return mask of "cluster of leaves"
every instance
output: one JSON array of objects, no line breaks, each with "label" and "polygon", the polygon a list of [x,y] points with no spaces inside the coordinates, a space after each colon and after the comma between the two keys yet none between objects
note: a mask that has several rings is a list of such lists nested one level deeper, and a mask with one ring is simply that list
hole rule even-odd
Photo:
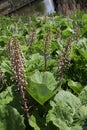
[{"label": "cluster of leaves", "polygon": [[[26,16],[20,17],[15,16],[13,17],[1,17],[0,20],[0,63],[0,129],[5,130],[10,130],[8,129],[17,130],[25,130],[25,127],[29,129],[40,130],[86,130],[87,128],[87,78],[86,80],[87,74],[87,15],[82,12],[78,12],[75,16],[68,17],[60,16],[62,17],[56,15],[39,17],[35,16],[31,17],[24,17]],[[28,121],[29,126],[28,126],[24,117],[24,112],[20,103],[21,99],[19,93],[18,88],[11,70],[11,62],[8,55],[7,50],[7,44],[12,37],[14,39],[15,36],[20,43],[21,49],[24,55],[26,64],[24,72],[25,72],[25,76],[26,80],[25,88],[29,99],[28,105],[29,109],[30,117]],[[31,128],[28,127],[31,126]]]}]

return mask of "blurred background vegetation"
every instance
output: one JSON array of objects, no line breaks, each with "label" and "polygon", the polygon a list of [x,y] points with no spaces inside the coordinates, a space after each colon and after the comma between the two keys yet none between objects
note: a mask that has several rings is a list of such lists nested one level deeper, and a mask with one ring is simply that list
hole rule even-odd
[{"label": "blurred background vegetation", "polygon": [[0,0],[0,16],[12,14],[25,15],[30,15],[28,16],[35,14],[41,15],[44,14],[49,14],[56,11],[57,13],[61,15],[62,14],[67,15],[72,14],[76,12],[76,10],[83,10],[87,11],[87,0],[37,0],[39,1],[31,0],[19,0],[21,1],[17,0]]}]

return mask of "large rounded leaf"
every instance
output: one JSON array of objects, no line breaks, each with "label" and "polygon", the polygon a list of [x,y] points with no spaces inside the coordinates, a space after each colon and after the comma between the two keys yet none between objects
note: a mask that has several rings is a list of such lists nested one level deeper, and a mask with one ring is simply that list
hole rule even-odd
[{"label": "large rounded leaf", "polygon": [[[54,125],[60,129],[61,130],[82,130],[82,125],[85,120],[87,117],[87,107],[82,105],[80,99],[71,93],[70,92],[61,90],[54,98],[54,100],[50,102],[51,108],[52,106],[51,111],[50,109],[47,115],[47,122],[48,122],[52,121]],[[79,121],[80,123],[80,124],[78,123]],[[75,123],[74,121],[75,119]]]},{"label": "large rounded leaf", "polygon": [[25,125],[24,124],[23,117],[18,113],[16,109],[8,105],[3,105],[1,106],[0,104],[0,130],[25,130]]},{"label": "large rounded leaf", "polygon": [[27,88],[28,93],[37,101],[41,104],[43,105],[46,101],[50,99],[54,94],[53,92],[56,87],[56,80],[54,78],[53,74],[50,72],[42,72],[36,71],[30,78],[30,86],[28,87]]}]

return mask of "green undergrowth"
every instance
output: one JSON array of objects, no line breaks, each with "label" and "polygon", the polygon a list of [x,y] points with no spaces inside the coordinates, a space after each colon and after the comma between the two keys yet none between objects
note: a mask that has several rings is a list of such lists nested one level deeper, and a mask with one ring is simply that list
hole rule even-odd
[{"label": "green undergrowth", "polygon": [[[27,129],[36,130],[87,130],[87,13],[79,12],[74,16],[67,17],[54,15],[50,16],[44,16],[40,17],[38,16],[28,17],[24,16],[0,17],[0,129],[3,130],[10,130],[8,129],[17,130],[29,130]],[[27,121],[25,117],[25,113],[22,108],[20,92],[19,93],[18,86],[20,80],[17,80],[17,84],[15,81],[15,74],[11,72],[13,68],[16,72],[16,68],[12,65],[12,61],[11,52],[9,57],[8,43],[13,44],[10,40],[15,38],[17,39],[17,44],[20,44],[20,49],[23,54],[26,66],[25,64],[23,70],[26,82],[24,86],[27,93],[26,93],[28,101],[28,105],[29,109],[28,112],[30,116]],[[14,50],[11,50],[15,52],[15,48],[11,48]],[[12,53],[14,57],[16,53]],[[20,56],[19,59],[20,62]]]}]

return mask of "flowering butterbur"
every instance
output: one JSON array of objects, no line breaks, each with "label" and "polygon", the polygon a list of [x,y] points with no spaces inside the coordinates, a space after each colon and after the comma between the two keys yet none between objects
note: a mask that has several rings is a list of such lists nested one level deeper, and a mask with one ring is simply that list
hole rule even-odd
[{"label": "flowering butterbur", "polygon": [[16,80],[16,82],[18,86],[18,90],[19,90],[22,101],[22,107],[23,109],[26,113],[27,118],[29,118],[28,108],[27,103],[26,93],[25,88],[26,82],[24,73],[25,61],[23,54],[21,50],[19,42],[17,38],[15,37],[11,39],[8,44],[8,49],[11,63],[12,69],[13,75],[14,73],[14,77]]},{"label": "flowering butterbur", "polygon": [[66,44],[63,48],[63,49],[59,55],[58,58],[58,75],[59,79],[62,79],[63,77],[63,72],[67,69],[69,64],[70,64],[71,58],[70,59],[71,46],[72,40],[73,39],[69,38]]}]

